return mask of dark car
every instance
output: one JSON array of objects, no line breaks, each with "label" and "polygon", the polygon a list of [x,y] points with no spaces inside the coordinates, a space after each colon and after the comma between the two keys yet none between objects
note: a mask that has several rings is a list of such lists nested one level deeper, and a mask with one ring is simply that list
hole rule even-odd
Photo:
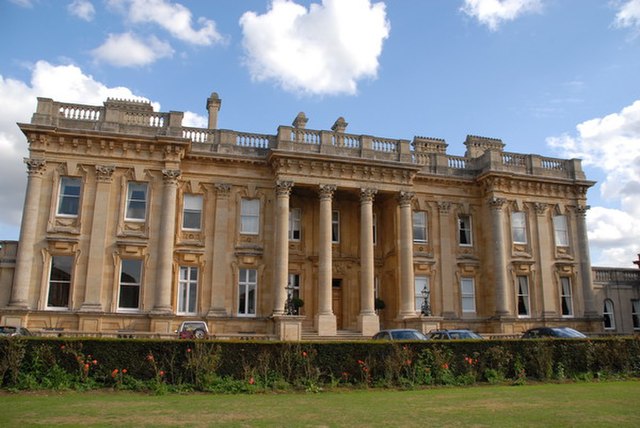
[{"label": "dark car", "polygon": [[427,340],[426,336],[422,333],[414,329],[389,329],[385,330],[381,330],[373,336],[373,339],[378,340]]},{"label": "dark car", "polygon": [[428,333],[427,336],[428,339],[437,340],[446,340],[469,339],[483,339],[482,336],[470,330],[462,329],[453,329],[449,330],[435,330]]},{"label": "dark car", "polygon": [[32,336],[32,334],[28,329],[23,327],[5,326],[0,326],[0,336]]},{"label": "dark car", "polygon": [[539,327],[530,329],[525,332],[522,337],[523,339],[532,338],[586,338],[587,336],[580,332],[574,329],[567,327]]}]

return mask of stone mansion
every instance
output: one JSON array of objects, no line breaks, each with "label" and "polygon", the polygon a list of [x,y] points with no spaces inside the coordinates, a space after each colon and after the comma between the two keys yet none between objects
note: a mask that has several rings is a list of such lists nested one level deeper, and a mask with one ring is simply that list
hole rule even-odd
[{"label": "stone mansion", "polygon": [[[108,99],[103,106],[77,105],[40,97],[31,122],[18,124],[29,145],[27,188],[19,242],[11,274],[0,275],[0,324],[19,324],[35,330],[60,329],[89,334],[127,332],[170,335],[183,320],[204,320],[213,336],[260,335],[295,341],[307,333],[323,337],[339,336],[341,332],[370,337],[382,327],[443,328],[468,328],[484,333],[514,334],[536,325],[567,325],[590,333],[602,330],[602,303],[595,299],[585,220],[587,189],[595,183],[585,178],[580,161],[506,152],[501,140],[468,135],[465,156],[447,155],[445,140],[417,136],[410,140],[348,134],[346,121],[339,117],[329,131],[307,129],[305,113],[298,114],[291,126],[279,126],[273,136],[217,128],[221,100],[215,92],[207,100],[209,125],[202,129],[182,126],[183,112],[154,112],[148,102]],[[304,306],[291,311],[287,304],[293,297]]]}]

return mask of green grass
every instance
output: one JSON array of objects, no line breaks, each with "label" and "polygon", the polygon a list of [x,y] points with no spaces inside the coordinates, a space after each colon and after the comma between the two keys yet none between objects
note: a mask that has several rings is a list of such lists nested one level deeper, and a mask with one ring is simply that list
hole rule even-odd
[{"label": "green grass", "polygon": [[487,427],[567,426],[586,427],[640,427],[640,381],[607,382],[523,385],[519,386],[484,386],[464,388],[439,388],[411,391],[367,390],[345,390],[315,394],[309,393],[260,394],[250,395],[172,394],[157,396],[108,390],[85,392],[60,392],[0,393],[0,427],[53,426],[154,426],[293,427]]}]

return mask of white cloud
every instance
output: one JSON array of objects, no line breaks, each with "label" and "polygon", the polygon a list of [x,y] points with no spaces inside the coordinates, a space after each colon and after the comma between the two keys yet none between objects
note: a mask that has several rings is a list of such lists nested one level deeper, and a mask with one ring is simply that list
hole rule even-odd
[{"label": "white cloud", "polygon": [[196,113],[185,110],[182,124],[186,127],[204,128],[208,128],[208,117],[201,116]]},{"label": "white cloud", "polygon": [[191,11],[181,4],[171,2],[167,0],[109,0],[109,5],[126,14],[127,18],[134,24],[153,23],[158,25],[167,31],[174,37],[185,42],[198,45],[209,45],[223,41],[224,37],[218,32],[214,21],[201,17],[197,19],[198,29],[193,28]]},{"label": "white cloud", "polygon": [[88,0],[74,0],[68,4],[67,9],[71,15],[75,16],[86,21],[92,21],[95,15],[95,9],[92,3]]},{"label": "white cloud", "polygon": [[29,8],[33,7],[33,4],[31,0],[9,0],[13,3],[19,6]]},{"label": "white cloud", "polygon": [[159,59],[172,56],[174,52],[169,44],[160,40],[151,35],[146,41],[131,33],[124,33],[122,34],[110,34],[105,42],[99,47],[93,50],[92,53],[98,62],[105,62],[118,67],[135,67],[144,66],[152,63]]},{"label": "white cloud", "polygon": [[356,94],[358,79],[377,77],[378,61],[384,40],[389,37],[390,27],[387,17],[384,3],[372,3],[368,0],[322,0],[322,4],[312,3],[308,9],[292,1],[286,0],[274,0],[265,14],[259,15],[254,12],[247,12],[239,19],[244,38],[243,43],[246,55],[245,62],[253,79],[260,81],[274,81],[286,90],[311,94]]},{"label": "white cloud", "polygon": [[631,27],[640,28],[640,0],[626,0],[628,1],[618,4],[617,10],[618,9],[615,20],[615,25],[619,27],[626,28]]},{"label": "white cloud", "polygon": [[491,31],[497,30],[500,24],[506,21],[511,21],[526,13],[538,12],[542,8],[542,4],[541,0],[464,0],[464,4],[459,9],[471,17],[475,18],[482,24],[488,26]]},{"label": "white cloud", "polygon": [[[0,183],[0,228],[3,234],[2,239],[17,239],[25,187],[27,179],[26,168],[21,160],[29,154],[26,140],[15,122],[29,123],[37,104],[36,97],[47,97],[66,102],[96,105],[101,105],[109,97],[125,99],[145,99],[136,96],[126,87],[108,87],[82,72],[81,68],[71,65],[56,66],[44,61],[38,61],[32,69],[31,81],[27,83],[19,80],[7,78],[0,75],[0,151],[0,169],[2,176]],[[154,108],[159,109],[159,104],[155,103]]]},{"label": "white cloud", "polygon": [[601,252],[601,260],[592,261],[598,265],[628,266],[631,260],[640,250],[640,99],[616,113],[589,120],[577,125],[577,136],[565,135],[547,138],[547,144],[559,151],[566,157],[581,158],[585,166],[601,170],[607,177],[599,186],[601,195],[604,199],[619,202],[620,209],[596,207],[589,211],[587,221],[590,242],[592,246]]}]

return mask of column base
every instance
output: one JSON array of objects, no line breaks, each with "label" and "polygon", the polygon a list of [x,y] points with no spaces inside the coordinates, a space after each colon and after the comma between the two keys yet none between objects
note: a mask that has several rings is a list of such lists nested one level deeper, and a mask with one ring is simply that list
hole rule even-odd
[{"label": "column base", "polygon": [[30,308],[29,307],[26,301],[12,301],[14,302],[10,302],[6,308],[7,309],[23,310],[27,310]]},{"label": "column base", "polygon": [[337,336],[337,322],[335,314],[325,314],[323,315],[317,315],[316,320],[316,325],[319,336]]},{"label": "column base", "polygon": [[305,317],[301,316],[275,316],[274,314],[273,319],[275,323],[275,332],[278,340],[285,341],[300,341],[302,336],[302,322]]},{"label": "column base", "polygon": [[364,337],[371,336],[377,333],[380,329],[380,323],[379,318],[377,314],[373,313],[374,314],[360,314],[358,317],[358,329]]}]

